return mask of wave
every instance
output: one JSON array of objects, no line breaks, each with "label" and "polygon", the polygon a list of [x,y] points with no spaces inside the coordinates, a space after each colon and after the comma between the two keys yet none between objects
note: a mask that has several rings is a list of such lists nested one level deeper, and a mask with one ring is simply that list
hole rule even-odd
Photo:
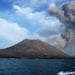
[{"label": "wave", "polygon": [[64,72],[62,71],[57,74],[58,75],[75,75],[75,72]]}]

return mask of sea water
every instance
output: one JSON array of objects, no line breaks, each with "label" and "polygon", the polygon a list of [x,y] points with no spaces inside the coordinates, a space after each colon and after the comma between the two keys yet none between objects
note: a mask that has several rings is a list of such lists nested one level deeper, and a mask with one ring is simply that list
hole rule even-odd
[{"label": "sea water", "polygon": [[57,75],[62,72],[72,72],[73,71],[74,73],[75,69],[75,60],[73,59],[12,59],[8,58],[10,59],[0,59],[0,75]]}]

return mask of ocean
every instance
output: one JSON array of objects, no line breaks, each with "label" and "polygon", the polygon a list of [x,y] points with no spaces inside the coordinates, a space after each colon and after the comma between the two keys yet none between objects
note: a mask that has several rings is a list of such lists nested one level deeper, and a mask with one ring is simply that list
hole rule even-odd
[{"label": "ocean", "polygon": [[75,59],[22,59],[8,58],[0,58],[0,75],[58,75],[58,73],[63,72],[72,72],[73,71],[74,73],[75,69]]}]

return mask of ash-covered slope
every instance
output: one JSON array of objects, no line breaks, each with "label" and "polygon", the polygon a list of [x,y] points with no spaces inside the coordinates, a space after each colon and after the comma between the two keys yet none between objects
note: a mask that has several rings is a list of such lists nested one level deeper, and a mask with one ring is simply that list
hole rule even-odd
[{"label": "ash-covered slope", "polygon": [[59,50],[52,46],[50,46],[50,45],[39,40],[23,40],[23,41],[11,47],[4,49],[0,50],[0,57],[19,57],[32,58],[62,58],[67,57],[66,53],[65,55],[63,51]]}]

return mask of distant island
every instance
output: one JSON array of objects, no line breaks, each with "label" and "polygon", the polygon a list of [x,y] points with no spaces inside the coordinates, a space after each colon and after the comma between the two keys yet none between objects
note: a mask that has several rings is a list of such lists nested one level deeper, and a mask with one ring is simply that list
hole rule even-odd
[{"label": "distant island", "polygon": [[31,40],[25,39],[27,40],[24,40],[21,42],[11,47],[5,49],[1,49],[0,52],[0,57],[3,58],[24,58],[22,57],[27,58],[62,58],[69,57],[62,51],[64,50],[59,50],[52,46],[46,43],[39,40]]}]

